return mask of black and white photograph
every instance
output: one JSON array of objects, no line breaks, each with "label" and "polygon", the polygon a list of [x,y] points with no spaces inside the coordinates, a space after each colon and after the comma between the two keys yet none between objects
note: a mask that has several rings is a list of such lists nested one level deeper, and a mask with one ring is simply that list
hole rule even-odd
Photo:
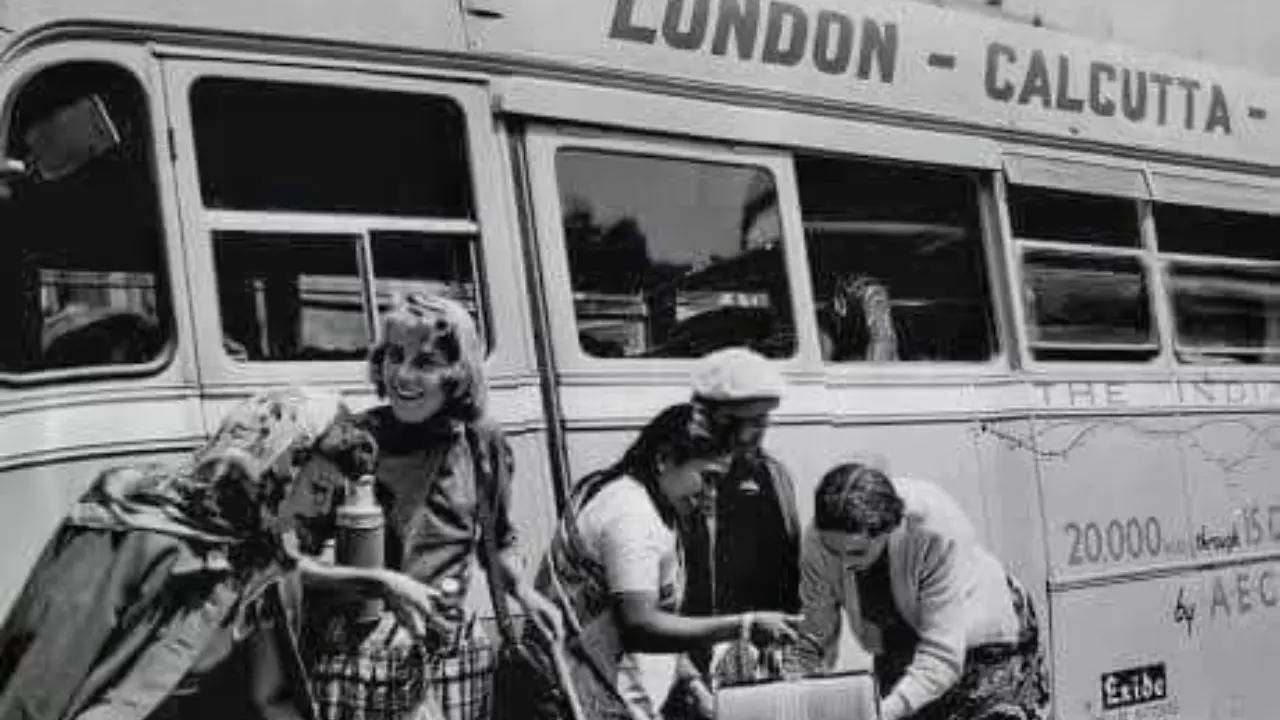
[{"label": "black and white photograph", "polygon": [[0,587],[0,720],[1275,720],[1280,717],[1280,110],[1280,2],[1256,0],[0,0]]}]

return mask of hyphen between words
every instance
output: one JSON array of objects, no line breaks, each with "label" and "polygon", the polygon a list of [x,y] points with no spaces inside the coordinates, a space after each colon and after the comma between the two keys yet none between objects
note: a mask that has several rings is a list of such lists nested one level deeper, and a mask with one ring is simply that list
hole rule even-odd
[{"label": "hyphen between words", "polygon": [[[789,2],[756,0],[721,0],[713,5],[712,0],[616,0],[609,33],[611,39],[650,45],[659,44],[681,51],[708,51],[713,55],[783,66],[807,66],[829,75],[851,74],[857,79],[893,84],[899,59],[900,35],[898,23],[864,18],[859,22],[842,12],[826,9],[813,12]],[[1040,48],[1024,53],[1005,43],[989,43],[985,54],[984,91],[989,99],[1066,113],[1089,113],[1101,118],[1123,118],[1133,123],[1173,124],[1207,133],[1232,134],[1232,114],[1221,86],[1189,77],[1130,67],[1099,60],[1083,60],[1059,53],[1054,63]],[[660,21],[647,23],[640,16],[656,19],[657,13],[637,13],[638,4],[665,2]]]}]

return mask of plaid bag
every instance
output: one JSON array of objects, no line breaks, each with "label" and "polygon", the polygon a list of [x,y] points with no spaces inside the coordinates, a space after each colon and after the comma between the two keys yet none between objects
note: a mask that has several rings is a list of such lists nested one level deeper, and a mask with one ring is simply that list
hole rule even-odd
[{"label": "plaid bag", "polygon": [[430,646],[413,638],[387,613],[373,629],[360,628],[338,617],[327,629],[323,642],[326,651],[313,661],[311,676],[319,717],[323,720],[485,720],[490,715],[491,679],[495,648],[482,633],[465,634],[447,646]]}]

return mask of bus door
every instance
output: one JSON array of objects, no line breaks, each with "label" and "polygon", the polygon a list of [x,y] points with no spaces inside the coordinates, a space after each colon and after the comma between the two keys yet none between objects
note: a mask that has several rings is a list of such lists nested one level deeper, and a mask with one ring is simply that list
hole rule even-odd
[{"label": "bus door", "polygon": [[816,453],[799,453],[806,424],[826,424],[820,374],[803,372],[818,365],[816,330],[804,319],[812,317],[791,162],[783,153],[535,123],[524,130],[522,149],[536,240],[537,275],[546,306],[558,404],[567,438],[568,476],[578,478],[615,460],[640,426],[661,407],[690,398],[689,378],[696,358],[726,346],[747,346],[776,362],[789,379],[788,393],[765,440],[796,474],[818,472]]},{"label": "bus door", "polygon": [[345,392],[356,407],[376,403],[365,360],[378,332],[379,316],[410,292],[448,295],[471,311],[488,345],[489,411],[506,430],[516,455],[515,520],[531,545],[550,532],[555,508],[547,462],[540,388],[533,355],[506,159],[492,125],[487,93],[478,79],[400,68],[343,69],[337,61],[240,62],[161,47],[170,110],[174,120],[176,159],[184,216],[207,419],[211,430],[230,402],[258,387],[288,383],[320,385]]}]

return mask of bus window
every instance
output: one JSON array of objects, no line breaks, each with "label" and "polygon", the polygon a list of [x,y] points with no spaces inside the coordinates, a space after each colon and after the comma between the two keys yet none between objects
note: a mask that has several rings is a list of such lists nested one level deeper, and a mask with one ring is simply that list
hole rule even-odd
[{"label": "bus window", "polygon": [[194,86],[191,96],[202,197],[208,208],[244,210],[280,210],[460,218],[473,218],[463,110],[446,98],[391,92],[206,77]]},{"label": "bus window", "polygon": [[372,232],[372,250],[376,300],[379,312],[388,311],[398,303],[399,299],[410,293],[425,293],[449,297],[466,307],[477,321],[482,337],[487,336],[486,316],[481,310],[483,305],[476,273],[477,261],[475,243],[466,235],[450,236],[402,231],[402,232]]},{"label": "bus window", "polygon": [[1007,196],[1012,230],[1021,256],[1023,281],[1022,296],[1028,325],[1027,336],[1032,356],[1038,360],[1103,361],[1141,361],[1158,355],[1159,345],[1151,314],[1147,258],[1141,242],[1137,203],[1133,200],[1011,184]]},{"label": "bus window", "polygon": [[478,289],[476,249],[478,234],[468,169],[465,118],[462,109],[449,97],[291,83],[205,78],[194,83],[191,98],[201,195],[212,231],[224,350],[236,361],[356,360],[362,358],[373,340],[371,319],[409,292],[440,293],[458,300],[471,309],[487,339],[489,330]]},{"label": "bus window", "polygon": [[223,325],[223,344],[229,355],[238,360],[357,360],[363,357],[371,339],[362,306],[358,255],[359,237],[286,235],[238,232],[214,232],[214,243],[219,301]]},{"label": "bus window", "polygon": [[829,362],[986,361],[994,355],[996,344],[979,212],[977,179],[969,174],[852,159],[798,157],[796,168],[823,358]]},{"label": "bus window", "polygon": [[796,345],[792,311],[774,183],[770,174],[760,168],[567,148],[558,152],[556,165],[578,331],[582,350],[595,357],[639,357],[694,358],[727,345],[746,345],[771,358],[793,356]]},{"label": "bus window", "polygon": [[1156,203],[1155,210],[1157,236],[1175,316],[1176,344],[1180,359],[1188,362],[1233,363],[1280,363],[1280,249],[1275,241],[1280,234],[1280,217],[1172,204]]},{"label": "bus window", "polygon": [[131,74],[113,65],[83,62],[60,65],[42,71],[20,88],[13,104],[5,153],[27,166],[26,176],[7,181],[0,195],[0,327],[9,328],[15,337],[0,345],[0,373],[28,373],[58,369],[146,364],[156,360],[168,345],[173,326],[167,301],[162,228],[152,161],[152,139],[144,90]]}]

